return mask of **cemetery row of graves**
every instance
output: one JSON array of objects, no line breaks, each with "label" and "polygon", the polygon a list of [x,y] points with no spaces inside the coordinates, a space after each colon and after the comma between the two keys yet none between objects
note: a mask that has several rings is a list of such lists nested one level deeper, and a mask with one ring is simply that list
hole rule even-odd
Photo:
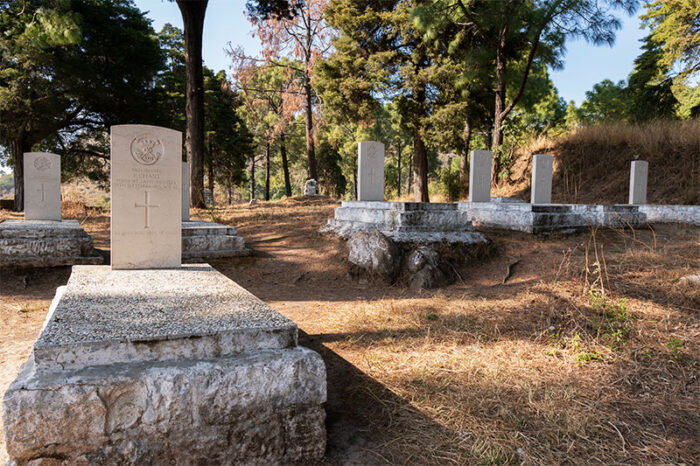
[{"label": "cemetery row of graves", "polygon": [[[646,205],[649,164],[634,160],[629,173],[629,203],[624,205],[552,204],[553,157],[542,153],[532,156],[531,201],[491,197],[492,155],[487,151],[471,152],[468,202],[449,203],[385,202],[384,144],[368,141],[358,143],[358,200],[335,203],[317,194],[311,179],[297,205],[275,207],[255,204],[199,211],[190,219],[189,166],[183,162],[180,132],[148,125],[120,125],[111,127],[110,211],[102,223],[61,217],[61,158],[53,153],[25,153],[25,217],[0,221],[0,259],[5,297],[21,300],[36,285],[51,299],[43,324],[29,341],[22,366],[7,367],[12,377],[3,398],[2,421],[6,453],[11,465],[53,460],[63,463],[389,463],[564,462],[578,455],[594,455],[601,462],[692,462],[697,396],[691,382],[697,363],[698,251],[699,206]],[[92,235],[96,229],[109,230],[108,248],[94,246]],[[648,263],[659,259],[669,271],[664,276]],[[625,412],[641,397],[649,406]],[[650,271],[635,279],[633,269]],[[50,269],[63,270],[49,280]]]}]

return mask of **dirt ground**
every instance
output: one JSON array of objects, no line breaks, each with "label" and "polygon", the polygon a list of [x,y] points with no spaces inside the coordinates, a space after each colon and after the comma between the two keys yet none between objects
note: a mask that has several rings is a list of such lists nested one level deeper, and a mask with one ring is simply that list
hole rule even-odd
[{"label": "dirt ground", "polygon": [[[297,199],[196,212],[196,217],[235,225],[255,253],[253,257],[213,261],[212,265],[300,325],[301,343],[321,353],[328,368],[327,449],[325,464],[466,464],[700,463],[700,402],[698,382],[700,288],[681,279],[700,272],[700,228],[669,225],[634,231],[591,231],[571,236],[533,237],[525,234],[488,232],[498,254],[459,266],[461,281],[445,289],[420,292],[353,281],[348,277],[344,242],[316,233],[337,205],[330,201]],[[56,288],[68,281],[69,268],[56,268],[0,275],[0,393],[11,383],[38,333]],[[108,215],[74,210],[69,215],[79,218],[100,249],[108,249]],[[503,283],[509,264],[517,261],[507,282]],[[7,458],[0,448],[0,464]]]}]

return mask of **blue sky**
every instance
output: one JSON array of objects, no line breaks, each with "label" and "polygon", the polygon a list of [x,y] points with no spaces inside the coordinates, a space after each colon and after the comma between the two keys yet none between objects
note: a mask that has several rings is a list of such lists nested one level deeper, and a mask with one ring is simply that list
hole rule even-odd
[{"label": "blue sky", "polygon": [[[645,34],[639,27],[640,23],[637,17],[629,17],[625,15],[622,19],[623,27],[619,32],[614,46],[594,46],[581,41],[570,41],[567,45],[564,70],[550,72],[552,78],[562,97],[568,101],[573,99],[579,106],[585,98],[585,92],[591,89],[594,84],[606,79],[617,81],[626,78],[632,68],[634,60],[639,53],[640,45],[639,39],[643,38]],[[203,46],[203,55],[206,66],[215,70],[228,69],[229,61],[223,50],[230,41],[235,46],[241,44],[248,53],[255,53],[259,48],[258,40],[250,36],[251,28],[243,13],[245,2],[233,0],[210,0],[205,19]],[[143,11],[149,11],[148,15],[153,21],[154,29],[159,30],[166,22],[182,28],[180,13],[176,3],[165,0],[135,0],[136,5]]]}]

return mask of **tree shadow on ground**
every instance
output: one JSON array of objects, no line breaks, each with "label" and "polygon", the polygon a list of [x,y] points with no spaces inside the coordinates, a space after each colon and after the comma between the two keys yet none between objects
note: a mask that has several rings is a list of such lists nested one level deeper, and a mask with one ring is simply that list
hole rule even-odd
[{"label": "tree shadow on ground", "polygon": [[413,461],[420,461],[420,464],[439,463],[428,455],[418,459],[414,453],[401,448],[397,434],[406,429],[420,429],[437,439],[445,437],[451,437],[455,434],[421,412],[404,399],[385,386],[363,372],[323,344],[323,335],[310,335],[300,331],[299,344],[320,353],[326,365],[328,397],[326,408],[327,417],[326,421],[328,441],[325,464],[407,464]]}]

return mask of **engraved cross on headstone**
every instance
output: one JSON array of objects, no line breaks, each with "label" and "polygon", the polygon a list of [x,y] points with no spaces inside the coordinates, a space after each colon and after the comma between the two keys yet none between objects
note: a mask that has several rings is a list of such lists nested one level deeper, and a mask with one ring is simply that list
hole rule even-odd
[{"label": "engraved cross on headstone", "polygon": [[377,173],[375,169],[373,167],[370,171],[369,175],[370,183],[373,185],[377,184],[378,180],[377,179]]},{"label": "engraved cross on headstone", "polygon": [[44,183],[41,183],[41,189],[37,189],[37,192],[41,192],[41,202],[44,203],[45,201],[45,187]]},{"label": "engraved cross on headstone", "polygon": [[150,228],[149,213],[149,208],[159,208],[161,205],[150,205],[150,194],[148,190],[145,191],[145,204],[140,204],[134,203],[135,207],[140,208],[145,208],[145,223],[144,228]]}]

